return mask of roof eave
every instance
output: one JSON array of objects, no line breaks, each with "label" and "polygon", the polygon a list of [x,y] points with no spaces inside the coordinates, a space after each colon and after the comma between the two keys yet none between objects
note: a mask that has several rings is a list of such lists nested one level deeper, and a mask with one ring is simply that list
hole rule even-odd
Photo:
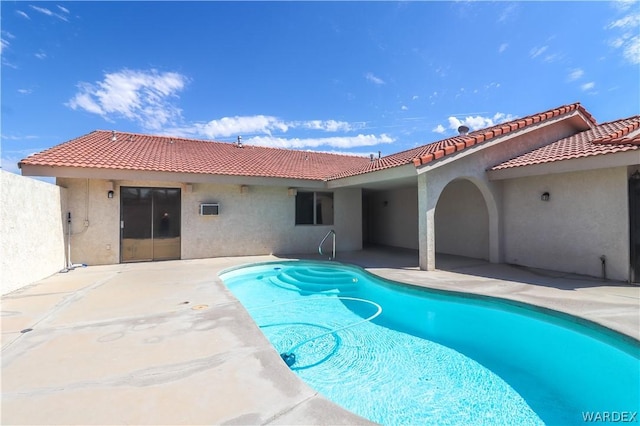
[{"label": "roof eave", "polygon": [[388,183],[397,180],[403,181],[407,179],[413,178],[417,179],[416,169],[412,163],[378,170],[371,171],[364,173],[345,177],[329,180],[327,183],[327,187],[333,189],[345,187],[354,187]]},{"label": "roof eave", "polygon": [[628,151],[595,155],[578,158],[561,160],[494,170],[488,170],[487,173],[489,180],[503,180],[552,174],[575,172],[589,170],[630,166],[640,164],[640,150]]},{"label": "roof eave", "polygon": [[184,173],[137,170],[75,167],[59,167],[23,164],[21,173],[25,176],[42,176],[62,178],[99,179],[125,181],[177,182],[182,183],[205,183],[235,185],[273,186],[307,188],[318,188],[322,189],[328,187],[322,179],[304,179],[257,176]]}]

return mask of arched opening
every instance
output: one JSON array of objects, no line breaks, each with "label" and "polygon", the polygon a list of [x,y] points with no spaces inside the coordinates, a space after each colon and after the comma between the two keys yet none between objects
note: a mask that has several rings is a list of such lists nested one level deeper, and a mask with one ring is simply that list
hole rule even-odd
[{"label": "arched opening", "polygon": [[450,182],[443,190],[437,202],[434,216],[435,228],[435,250],[437,254],[446,254],[486,260],[490,260],[490,237],[489,214],[486,201],[480,189],[471,181],[467,179],[457,179]]}]

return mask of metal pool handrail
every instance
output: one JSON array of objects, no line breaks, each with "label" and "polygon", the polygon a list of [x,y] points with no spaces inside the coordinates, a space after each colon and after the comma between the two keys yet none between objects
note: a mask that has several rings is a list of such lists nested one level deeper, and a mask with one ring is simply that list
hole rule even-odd
[{"label": "metal pool handrail", "polygon": [[333,236],[332,252],[332,256],[329,257],[329,261],[335,259],[336,251],[336,234],[335,230],[332,229],[327,233],[321,241],[318,247],[318,251],[321,256],[324,256],[322,249],[322,246],[326,239],[331,235]]}]

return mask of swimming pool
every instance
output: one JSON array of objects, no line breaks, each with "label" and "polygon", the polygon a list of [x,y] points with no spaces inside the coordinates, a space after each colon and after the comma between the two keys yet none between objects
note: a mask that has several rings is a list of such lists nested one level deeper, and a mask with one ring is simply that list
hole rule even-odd
[{"label": "swimming pool", "polygon": [[633,413],[638,411],[640,395],[640,345],[637,341],[576,317],[520,303],[487,297],[413,287],[380,279],[357,267],[330,262],[291,261],[250,265],[221,272],[221,279],[246,308],[263,332],[295,373],[324,396],[351,411],[378,423],[389,424],[584,424],[586,416],[605,413]]}]

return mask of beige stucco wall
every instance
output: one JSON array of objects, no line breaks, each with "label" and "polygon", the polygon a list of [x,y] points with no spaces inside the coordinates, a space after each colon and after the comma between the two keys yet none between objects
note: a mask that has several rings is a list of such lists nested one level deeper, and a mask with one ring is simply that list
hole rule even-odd
[{"label": "beige stucco wall", "polygon": [[[196,183],[186,185],[173,182],[127,181],[114,181],[114,199],[107,198],[109,180],[60,178],[58,184],[67,187],[69,192],[69,209],[72,213],[72,259],[73,263],[98,264],[111,264],[120,262],[120,186],[131,186],[181,188],[181,259],[262,254],[312,253],[317,251],[320,240],[331,228],[337,232],[337,251],[356,250],[362,248],[361,215],[361,194],[359,189],[339,189],[334,191],[334,224],[318,226],[307,225],[295,226],[295,196],[289,194],[288,187],[250,185],[243,193],[239,185]],[[199,216],[200,203],[219,202],[220,210],[219,216]],[[330,250],[330,242],[326,247],[325,253]]]},{"label": "beige stucco wall", "polygon": [[60,187],[41,181],[0,170],[0,278],[2,295],[12,291],[53,274],[65,268],[65,243],[62,212],[65,202],[65,191]]},{"label": "beige stucco wall", "polygon": [[[601,256],[606,255],[607,277],[616,280],[627,280],[629,271],[629,235],[627,173],[627,167],[605,169],[504,180],[504,226],[505,260],[509,263],[601,277]],[[550,202],[540,201],[543,192],[550,192]]]},{"label": "beige stucco wall", "polygon": [[371,243],[403,248],[418,249],[418,198],[417,187],[371,192],[368,197],[369,231],[368,239]]},{"label": "beige stucco wall", "polygon": [[[312,253],[317,251],[319,243],[327,232],[333,228],[336,232],[336,251],[360,249],[362,244],[361,227],[361,198],[359,189],[342,189],[334,191],[334,225],[295,225],[295,195],[289,195],[286,187],[249,186],[247,193],[241,193],[238,185],[193,184],[193,192],[183,194],[183,258],[213,257],[222,256],[258,254]],[[199,204],[205,202],[215,202],[220,204],[220,216],[204,217],[198,214]],[[331,242],[327,242],[324,252],[330,253]]]},{"label": "beige stucco wall", "polygon": [[470,180],[456,180],[448,184],[440,195],[435,212],[435,244],[436,252],[489,260],[489,238],[488,213],[485,201],[478,188]]},{"label": "beige stucco wall", "polygon": [[435,253],[443,251],[437,246],[436,238],[446,245],[440,237],[436,237],[436,207],[445,187],[455,180],[465,179],[473,183],[480,192],[485,203],[488,216],[488,237],[489,245],[488,259],[494,263],[504,262],[504,254],[501,217],[500,211],[502,203],[502,182],[490,181],[487,175],[488,169],[506,160],[572,134],[576,131],[572,120],[552,119],[542,125],[513,132],[506,139],[500,138],[448,155],[439,160],[433,161],[417,168],[418,178],[418,209],[420,265],[421,269],[432,270],[436,268]]},{"label": "beige stucco wall", "polygon": [[[478,152],[441,165],[435,164],[431,167],[425,167],[419,170],[418,183],[419,216],[420,226],[419,236],[420,250],[420,264],[422,269],[430,270],[435,268],[435,252],[450,253],[478,258],[486,258],[494,263],[502,262],[501,230],[499,209],[502,195],[501,182],[490,182],[485,171],[488,166],[500,162],[496,158],[501,155],[497,146]],[[443,229],[443,226],[436,226],[436,213],[440,220],[456,206],[461,207],[474,207],[474,212],[459,212],[455,214],[466,221],[478,214],[481,220],[463,225],[477,237],[471,241],[467,240],[468,247],[462,249],[461,231]],[[467,182],[462,184],[465,191],[457,202],[452,200],[459,195],[452,193],[446,194],[449,185],[456,186],[456,182]],[[474,194],[470,205],[462,197]],[[445,197],[444,202],[440,203],[443,193]],[[442,208],[445,212],[438,212],[437,208]],[[444,246],[438,246],[436,239]],[[454,241],[446,241],[450,236]],[[452,226],[459,227],[462,225],[458,224]],[[475,190],[468,186],[473,185]],[[471,247],[472,243],[478,246]]]},{"label": "beige stucco wall", "polygon": [[71,261],[75,264],[81,264],[94,265],[119,263],[119,191],[115,184],[115,196],[111,199],[107,198],[108,180],[75,179],[59,178],[56,184],[67,188],[68,205],[67,212],[71,212]]}]

